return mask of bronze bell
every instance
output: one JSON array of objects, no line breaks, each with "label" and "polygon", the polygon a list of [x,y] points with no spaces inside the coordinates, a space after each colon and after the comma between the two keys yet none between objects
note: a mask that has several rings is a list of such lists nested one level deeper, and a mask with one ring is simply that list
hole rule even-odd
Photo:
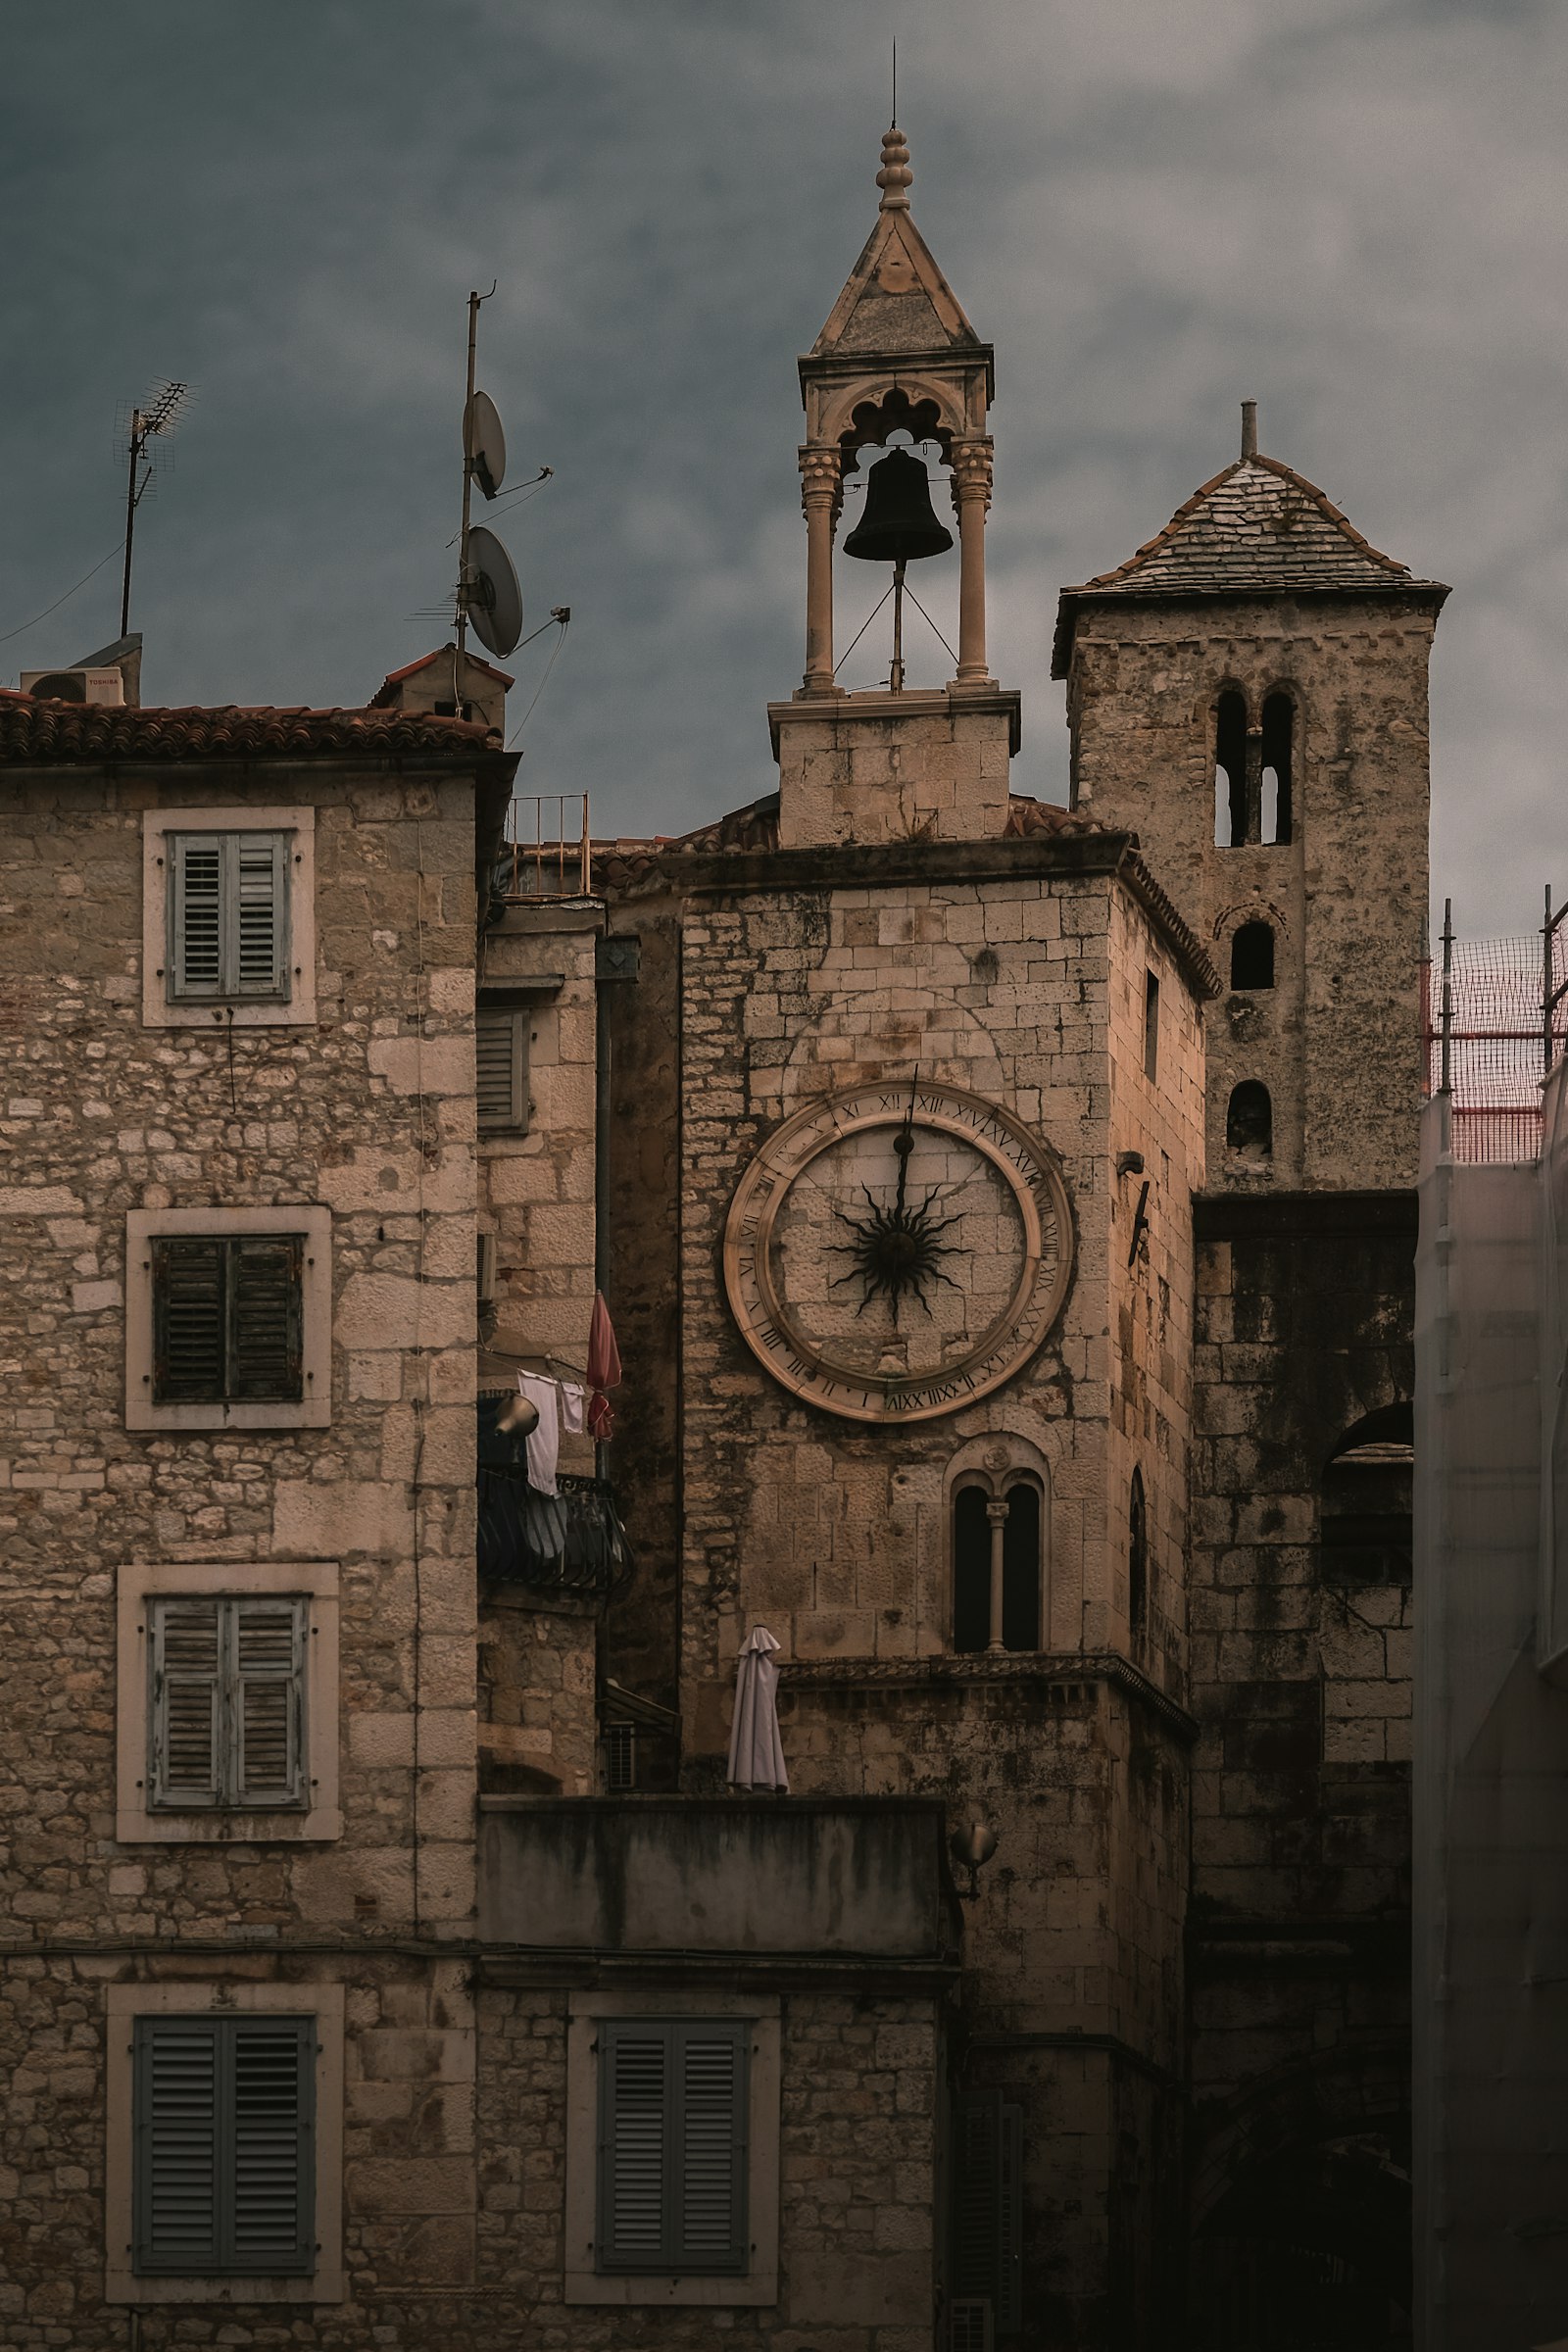
[{"label": "bronze bell", "polygon": [[844,543],[844,554],[864,561],[900,564],[944,553],[954,545],[952,534],[939,522],[932,508],[928,470],[916,457],[896,447],[869,468],[864,507],[859,522]]}]

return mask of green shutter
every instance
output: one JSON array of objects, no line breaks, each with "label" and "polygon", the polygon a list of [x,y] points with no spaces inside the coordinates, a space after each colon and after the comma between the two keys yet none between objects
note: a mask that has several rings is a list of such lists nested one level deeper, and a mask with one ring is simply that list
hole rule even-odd
[{"label": "green shutter", "polygon": [[600,2152],[597,2266],[601,2272],[692,2274],[744,2273],[748,2266],[747,2212],[747,2065],[751,2028],[741,2022],[608,2021],[600,2028]]},{"label": "green shutter", "polygon": [[673,2257],[679,2268],[697,2271],[744,2271],[747,2266],[746,2140],[744,2088],[749,2032],[745,2027],[683,2027],[677,2030],[679,2052],[679,2144],[675,2178],[679,2189]]},{"label": "green shutter", "polygon": [[222,1801],[222,1603],[215,1597],[156,1598],[150,1601],[151,1732],[148,1791],[151,1806],[186,1809],[216,1806]]},{"label": "green shutter", "polygon": [[1021,2326],[1022,2175],[1021,2109],[991,2093],[965,2101],[957,2113],[954,2213],[953,2292],[956,2299],[983,2299],[991,2303],[997,2334],[1016,2332]]},{"label": "green shutter", "polygon": [[286,1234],[249,1237],[159,1236],[151,1244],[154,1341],[153,1402],[298,1401],[303,1399],[303,1306],[304,1236]]},{"label": "green shutter", "polygon": [[283,833],[208,832],[169,836],[169,995],[174,1000],[286,999],[290,996],[288,889],[291,836]]},{"label": "green shutter", "polygon": [[231,2020],[232,2063],[231,2179],[226,2182],[224,2267],[249,2275],[309,2272],[315,2269],[314,2189],[314,2020],[295,2017],[255,2017]]},{"label": "green shutter", "polygon": [[220,2260],[220,2043],[222,2021],[191,2018],[140,2018],[135,2021],[133,2047],[133,2268],[138,2273],[211,2273]]},{"label": "green shutter", "polygon": [[300,1401],[303,1396],[302,1335],[303,1237],[296,1235],[233,1238],[226,1243],[226,1396],[232,1400]]},{"label": "green shutter", "polygon": [[481,1000],[475,1015],[475,1060],[477,1116],[480,1132],[527,1132],[527,1052],[529,1012],[524,1008],[507,1005],[486,1005]]},{"label": "green shutter", "polygon": [[138,2275],[240,2276],[306,2275],[315,2270],[314,2139],[315,2020],[307,2016],[140,2018],[135,2023],[133,2045],[133,2267]]},{"label": "green shutter", "polygon": [[303,1801],[305,1793],[303,1711],[307,1605],[302,1598],[238,1598],[226,1603],[232,1626],[233,1672],[231,1720],[234,1739],[232,1799],[241,1805],[289,1807]]},{"label": "green shutter", "polygon": [[303,1596],[154,1596],[148,1601],[151,1672],[149,1802],[156,1809],[303,1806],[308,1800],[304,1730],[308,1604]]},{"label": "green shutter", "polygon": [[151,1242],[154,1339],[153,1396],[154,1403],[220,1400],[224,1394],[224,1244],[217,1239],[162,1235]]}]

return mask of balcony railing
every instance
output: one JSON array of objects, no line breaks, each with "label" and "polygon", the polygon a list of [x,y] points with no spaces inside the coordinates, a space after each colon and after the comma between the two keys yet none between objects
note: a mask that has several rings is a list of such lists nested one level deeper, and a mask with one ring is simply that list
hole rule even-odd
[{"label": "balcony railing", "polygon": [[559,900],[588,896],[591,889],[591,858],[589,797],[586,793],[514,798],[508,811],[505,846],[494,879],[494,893],[503,900],[526,902]]},{"label": "balcony railing", "polygon": [[594,1599],[604,1598],[631,1574],[632,1557],[610,1481],[582,1475],[558,1474],[558,1494],[549,1496],[529,1485],[521,1468],[481,1465],[478,1472],[478,1565],[481,1576],[538,1591]]}]

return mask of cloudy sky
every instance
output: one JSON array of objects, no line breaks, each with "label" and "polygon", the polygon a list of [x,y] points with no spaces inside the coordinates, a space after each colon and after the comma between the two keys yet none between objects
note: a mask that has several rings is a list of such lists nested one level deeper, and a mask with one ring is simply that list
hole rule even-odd
[{"label": "cloudy sky", "polygon": [[[1543,881],[1568,890],[1564,806],[1568,10],[1555,0],[153,0],[133,11],[93,0],[72,10],[8,11],[0,124],[5,466],[0,476],[0,638],[72,587],[121,537],[116,412],[161,376],[200,386],[139,530],[135,603],[149,701],[352,703],[445,634],[434,612],[453,579],[466,293],[488,286],[480,375],[506,416],[514,483],[550,465],[554,479],[505,519],[533,625],[569,604],[571,629],[523,732],[525,789],[592,793],[595,830],[675,830],[772,788],[763,705],[799,680],[803,560],[796,370],[871,226],[891,35],[901,40],[900,112],[913,148],[915,216],[998,363],[992,665],[1026,696],[1017,788],[1065,797],[1065,730],[1047,657],[1056,588],[1119,562],[1235,451],[1240,398],[1260,399],[1262,447],[1320,482],[1378,546],[1453,586],[1435,663],[1435,890],[1452,890],[1465,931],[1523,931],[1538,921]],[[94,650],[119,624],[116,562],[56,613],[0,648],[0,680]],[[878,591],[841,566],[841,645]],[[558,631],[516,657],[520,721]],[[952,584],[932,566],[928,603],[951,636]],[[844,674],[872,682],[874,629]]]}]

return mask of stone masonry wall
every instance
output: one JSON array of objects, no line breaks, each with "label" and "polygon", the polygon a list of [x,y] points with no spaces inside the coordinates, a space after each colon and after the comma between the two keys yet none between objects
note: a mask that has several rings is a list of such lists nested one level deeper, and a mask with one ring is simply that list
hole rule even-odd
[{"label": "stone masonry wall", "polygon": [[[1276,986],[1269,996],[1229,997],[1209,1032],[1208,1183],[1247,1191],[1264,1184],[1344,1187],[1413,1183],[1419,1074],[1418,989],[1427,903],[1428,740],[1427,672],[1434,623],[1431,610],[1393,597],[1216,601],[1091,606],[1079,616],[1068,692],[1076,808],[1102,822],[1134,828],[1152,866],[1228,979],[1231,936],[1243,921],[1264,919],[1276,929]],[[1269,691],[1287,689],[1296,704],[1293,841],[1280,846],[1214,847],[1214,703],[1228,686],[1244,690],[1254,725]],[[1272,1172],[1247,1167],[1225,1152],[1225,1107],[1240,1079],[1262,1078],[1275,1103]]]},{"label": "stone masonry wall", "polygon": [[1348,2136],[1366,2084],[1408,2080],[1410,1591],[1406,1570],[1340,1568],[1320,1544],[1324,1466],[1343,1433],[1365,1415],[1412,1396],[1414,1195],[1353,1196],[1337,1203],[1302,1197],[1201,1206],[1199,1256],[1198,1441],[1192,1578],[1193,1705],[1201,1727],[1193,1779],[1192,2074],[1197,2108],[1200,2201],[1208,2208],[1257,2168],[1258,2148],[1237,2125],[1270,2082],[1290,2122],[1272,2155],[1300,2158],[1302,2138]]},{"label": "stone masonry wall", "polygon": [[939,2074],[939,2023],[930,1998],[791,1989],[782,1995],[778,2303],[768,2307],[563,2306],[562,2291],[565,2097],[566,1996],[562,1990],[493,1988],[480,1993],[481,2276],[489,2291],[506,2298],[506,2317],[548,2352],[605,2352],[628,2346],[659,2352],[706,2352],[775,2342],[795,2352],[807,2329],[817,2352],[931,2352]]},{"label": "stone masonry wall", "polygon": [[[8,771],[0,858],[0,978],[7,1031],[0,1210],[0,1901],[10,1961],[1,2028],[21,2068],[4,2159],[29,2180],[48,2166],[7,2274],[7,2344],[123,2342],[124,2313],[99,2314],[96,2266],[82,2252],[103,2173],[101,1985],[131,1945],[207,1944],[190,1973],[247,1972],[244,1942],[311,1940],[353,1950],[357,1982],[390,1972],[404,1987],[384,2015],[351,2007],[349,2075],[403,2085],[368,2101],[387,2129],[345,2191],[351,2232],[363,2230],[378,2291],[451,2281],[472,2182],[471,2040],[462,1986],[441,1976],[440,1940],[471,1933],[474,1853],[473,1335],[475,1202],[472,1076],[474,787],[455,757],[445,772],[366,771],[328,760],[183,765],[150,772]],[[341,1840],[115,1844],[115,1585],[122,1563],[209,1563],[216,1589],[244,1586],[249,1562],[333,1560],[341,1592]],[[326,1204],[333,1243],[332,1425],[315,1430],[131,1434],[124,1426],[124,1235],[129,1208]],[[141,1009],[143,808],[316,806],[318,1026],[313,1029],[143,1029]],[[457,2076],[422,2037],[431,2003],[442,2005],[440,2034]],[[429,1948],[428,1963],[389,1963],[381,1943]],[[315,2342],[355,2341],[346,2319],[327,2316]],[[173,2340],[174,2321],[148,2314],[143,2343]]]}]

